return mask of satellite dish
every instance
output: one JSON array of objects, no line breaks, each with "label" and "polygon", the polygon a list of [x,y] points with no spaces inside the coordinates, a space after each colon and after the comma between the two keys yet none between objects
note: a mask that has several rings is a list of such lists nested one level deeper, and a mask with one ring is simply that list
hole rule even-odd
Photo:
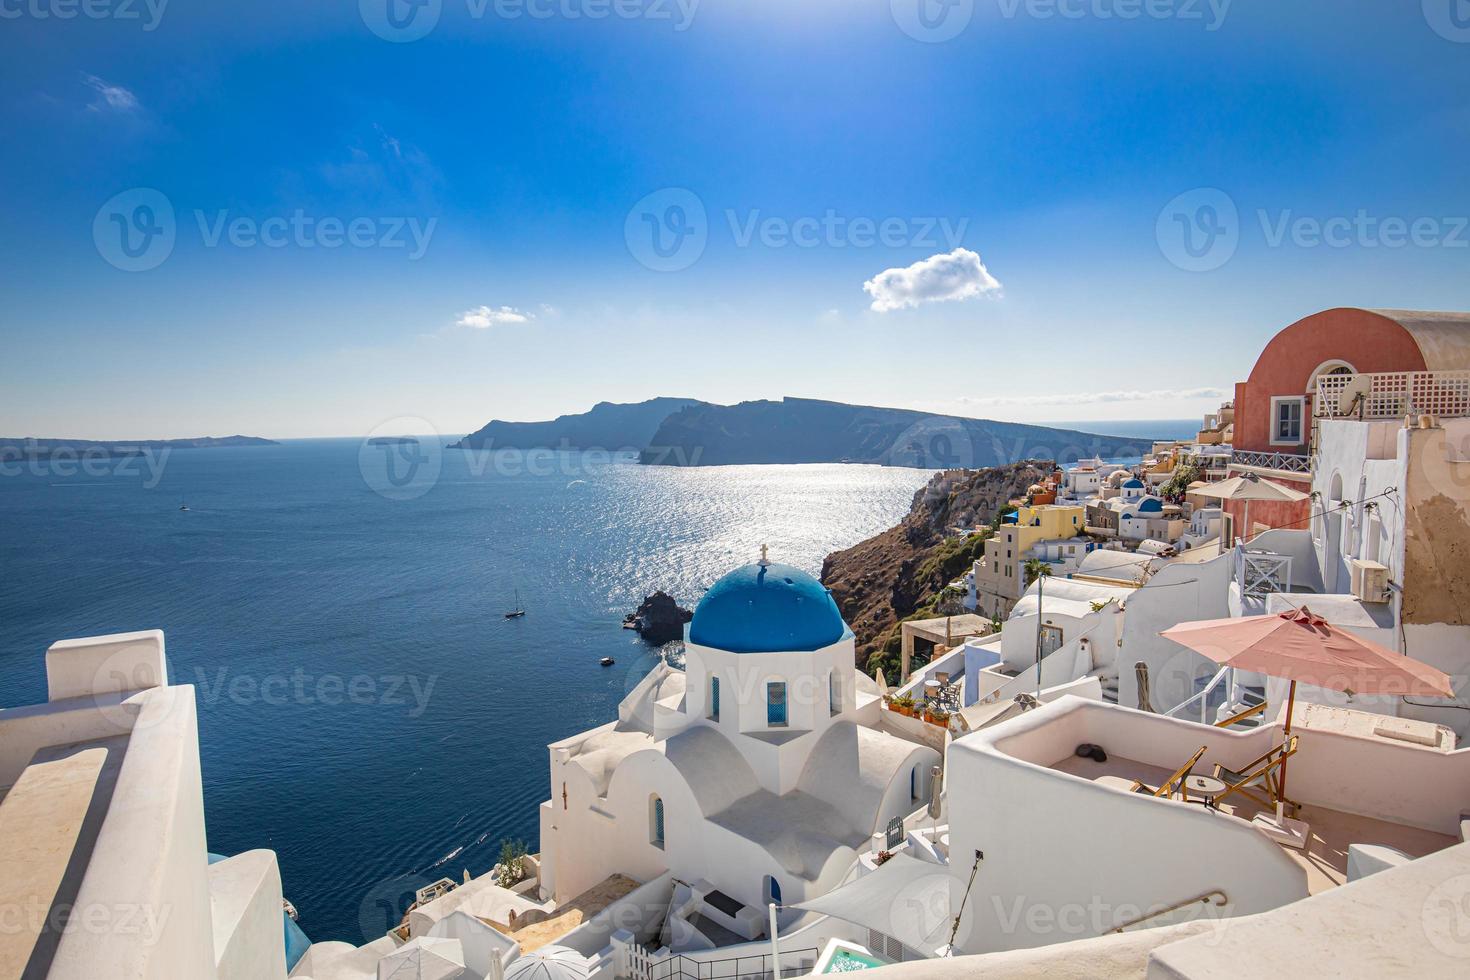
[{"label": "satellite dish", "polygon": [[1361,415],[1372,393],[1372,380],[1369,375],[1356,374],[1351,376],[1337,394],[1332,413],[1333,417],[1342,418],[1349,417],[1355,414]]}]

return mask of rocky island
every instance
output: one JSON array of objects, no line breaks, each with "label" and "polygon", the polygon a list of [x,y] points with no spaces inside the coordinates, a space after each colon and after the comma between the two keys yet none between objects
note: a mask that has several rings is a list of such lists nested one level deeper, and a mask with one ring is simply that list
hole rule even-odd
[{"label": "rocky island", "polygon": [[660,590],[644,599],[636,611],[625,618],[623,627],[636,630],[645,641],[659,645],[684,638],[684,625],[692,620],[694,613],[679,606],[672,596]]}]

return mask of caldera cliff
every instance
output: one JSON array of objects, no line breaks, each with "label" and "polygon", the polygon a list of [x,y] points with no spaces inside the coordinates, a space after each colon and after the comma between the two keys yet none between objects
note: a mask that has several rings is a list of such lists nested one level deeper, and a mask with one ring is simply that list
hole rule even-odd
[{"label": "caldera cliff", "polygon": [[1051,463],[1031,460],[977,470],[949,470],[938,473],[915,496],[908,515],[896,526],[825,559],[821,577],[857,637],[856,664],[867,672],[882,667],[888,680],[894,681],[899,645],[899,624],[906,619],[938,614],[935,605],[943,589],[981,556],[993,522],[1012,499],[1021,497],[1055,467]]}]

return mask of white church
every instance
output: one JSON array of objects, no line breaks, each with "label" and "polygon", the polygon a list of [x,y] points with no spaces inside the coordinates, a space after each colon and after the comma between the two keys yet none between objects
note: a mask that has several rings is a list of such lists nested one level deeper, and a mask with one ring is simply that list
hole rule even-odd
[{"label": "white church", "polygon": [[939,751],[878,729],[881,704],[874,682],[855,670],[855,638],[826,589],[808,573],[763,559],[725,574],[701,599],[690,622],[684,672],[661,664],[623,700],[617,721],[549,746],[552,798],[540,806],[541,884],[550,897],[563,902],[617,872],[645,882],[666,873],[693,886],[719,882],[720,898],[704,902],[703,924],[713,920],[747,940],[760,934],[769,904],[788,906],[824,894],[840,884],[859,856],[894,818],[904,819],[927,801]]}]

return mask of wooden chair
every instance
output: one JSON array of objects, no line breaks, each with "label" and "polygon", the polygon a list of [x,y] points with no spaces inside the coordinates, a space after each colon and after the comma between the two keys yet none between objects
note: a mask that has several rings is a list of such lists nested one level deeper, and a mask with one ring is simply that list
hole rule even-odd
[{"label": "wooden chair", "polygon": [[[1285,761],[1297,752],[1299,736],[1292,735],[1289,740],[1248,763],[1238,772],[1217,763],[1214,767],[1213,775],[1227,784],[1227,791],[1215,799],[1216,804],[1237,792],[1267,809],[1273,809],[1279,801],[1294,808],[1298,805],[1280,796],[1280,769]],[[1250,789],[1256,784],[1266,792],[1264,797]]]},{"label": "wooden chair", "polygon": [[1135,780],[1130,788],[1130,792],[1164,798],[1171,798],[1177,790],[1183,798],[1183,784],[1190,774],[1193,768],[1207,751],[1207,746],[1201,746],[1199,750],[1182,766],[1177,770],[1157,789],[1148,786],[1141,781]]}]

